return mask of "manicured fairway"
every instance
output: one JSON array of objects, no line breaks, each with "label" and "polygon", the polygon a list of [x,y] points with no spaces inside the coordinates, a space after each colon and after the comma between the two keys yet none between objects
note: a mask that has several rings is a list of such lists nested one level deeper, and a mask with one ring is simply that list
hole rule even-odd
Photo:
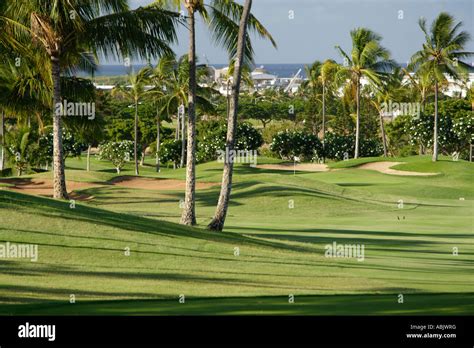
[{"label": "manicured fairway", "polygon": [[[474,314],[474,234],[473,230],[474,200],[474,165],[466,162],[454,162],[445,157],[439,163],[431,163],[428,157],[394,158],[393,161],[408,163],[394,167],[400,170],[441,173],[431,177],[394,176],[356,168],[351,160],[329,166],[335,170],[320,173],[302,172],[296,173],[237,166],[230,210],[225,232],[219,234],[202,230],[214,212],[219,186],[198,190],[198,229],[179,226],[181,192],[120,187],[109,183],[116,175],[109,163],[93,161],[91,173],[84,172],[85,160],[69,160],[67,179],[98,184],[79,193],[94,198],[77,203],[73,210],[69,204],[0,189],[0,242],[39,244],[39,258],[36,263],[25,260],[0,260],[0,314],[252,314],[352,315],[361,314]],[[363,244],[365,249],[364,262],[353,258],[325,258],[325,246],[334,242],[341,244]],[[220,183],[222,164],[209,163],[198,166],[198,181]],[[142,169],[142,176],[184,179],[184,171],[165,169],[157,175],[151,164]],[[295,295],[295,303],[288,303],[289,295]],[[43,173],[34,178],[50,177],[51,173]],[[69,304],[71,294],[75,296],[76,304]],[[185,295],[185,303],[179,303],[179,295]],[[130,166],[122,175],[132,175]],[[258,162],[272,163],[277,161],[266,159]],[[400,293],[405,303],[398,303]]]}]

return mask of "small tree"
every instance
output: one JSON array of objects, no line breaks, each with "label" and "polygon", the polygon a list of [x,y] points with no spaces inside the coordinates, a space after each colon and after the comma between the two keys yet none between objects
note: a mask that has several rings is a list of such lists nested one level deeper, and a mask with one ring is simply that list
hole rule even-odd
[{"label": "small tree", "polygon": [[9,158],[12,165],[16,168],[18,176],[21,176],[27,170],[29,162],[29,152],[28,150],[31,144],[32,135],[28,128],[24,127],[25,128],[20,128],[14,131],[9,132],[6,138],[7,144],[7,149],[9,153]]},{"label": "small tree", "polygon": [[131,156],[133,156],[134,152],[134,142],[130,141],[122,141],[120,142],[109,142],[99,146],[99,159],[111,161],[115,167],[118,175],[121,171],[124,166],[126,162],[130,161]]}]

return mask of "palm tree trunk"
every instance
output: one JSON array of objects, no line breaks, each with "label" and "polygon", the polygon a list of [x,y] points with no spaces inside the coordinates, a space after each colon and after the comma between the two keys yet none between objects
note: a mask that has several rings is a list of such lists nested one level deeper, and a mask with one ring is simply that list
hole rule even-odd
[{"label": "palm tree trunk", "polygon": [[89,145],[87,150],[87,154],[86,169],[88,173],[90,170],[90,157],[91,147],[93,146]]},{"label": "palm tree trunk", "polygon": [[[177,121],[175,135],[175,140],[177,141],[179,140],[180,126],[180,112],[178,107],[177,117]],[[177,162],[175,159],[173,162],[173,169],[177,169]]]},{"label": "palm tree trunk", "polygon": [[187,154],[186,177],[186,183],[184,207],[181,218],[181,224],[190,225],[196,225],[195,204],[195,147],[196,145],[195,114],[196,84],[196,69],[195,30],[195,19],[194,8],[189,4],[188,11],[188,22],[190,34],[189,41],[189,51],[188,55],[189,65],[189,86],[188,105]]},{"label": "palm tree trunk", "polygon": [[175,135],[175,140],[179,140],[180,136],[180,116],[181,118],[180,113],[178,108],[177,119],[177,121]]},{"label": "palm tree trunk", "polygon": [[434,109],[435,107],[434,114],[434,127],[433,152],[432,161],[435,162],[438,160],[438,83],[439,82],[435,81],[435,102]]},{"label": "palm tree trunk", "polygon": [[186,144],[185,129],[185,114],[184,111],[182,115],[181,130],[181,156],[180,167],[183,168],[185,164],[185,148]]},{"label": "palm tree trunk", "polygon": [[3,173],[4,168],[5,158],[5,152],[4,145],[5,145],[4,138],[4,113],[3,109],[0,113],[0,148],[1,146],[0,154],[1,158],[0,159],[0,175],[2,171]]},{"label": "palm tree trunk", "polygon": [[388,157],[388,153],[386,135],[384,125],[383,117],[382,112],[379,112],[380,125],[382,138],[383,143],[384,157]]},{"label": "palm tree trunk", "polygon": [[357,81],[356,92],[356,130],[355,149],[355,153],[354,157],[356,160],[359,156],[359,148],[360,128],[360,80],[358,77]]},{"label": "palm tree trunk", "polygon": [[160,116],[158,112],[157,115],[157,128],[156,147],[156,172],[160,172],[160,154],[159,156],[160,148],[160,125],[161,121],[160,120]]},{"label": "palm tree trunk", "polygon": [[139,175],[138,160],[138,148],[137,150],[138,142],[138,102],[136,99],[135,104],[135,110],[134,129],[134,159],[135,171],[135,175]]},{"label": "palm tree trunk", "polygon": [[65,168],[63,154],[62,136],[61,113],[56,111],[62,110],[62,108],[56,107],[61,104],[60,72],[60,61],[58,56],[51,56],[52,68],[53,92],[53,162],[53,197],[56,199],[68,199],[65,176]]},{"label": "palm tree trunk", "polygon": [[323,163],[325,159],[324,151],[325,149],[325,84],[323,84],[322,93],[323,91],[322,98],[322,139],[323,157]]},{"label": "palm tree trunk", "polygon": [[[232,90],[232,97],[230,100],[230,106],[228,120],[226,144],[226,153],[232,153],[234,150],[236,134],[237,124],[238,105],[242,70],[242,66],[246,36],[246,30],[252,4],[252,0],[246,0],[240,23],[237,50],[237,56],[235,66]],[[214,218],[208,226],[209,229],[216,231],[222,231],[224,227],[232,187],[233,165],[233,160],[229,160],[228,156],[225,156],[221,190]]]}]

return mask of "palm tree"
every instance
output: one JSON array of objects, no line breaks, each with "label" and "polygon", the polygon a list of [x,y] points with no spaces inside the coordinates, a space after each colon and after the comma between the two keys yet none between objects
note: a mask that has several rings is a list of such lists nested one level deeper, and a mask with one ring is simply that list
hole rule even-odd
[{"label": "palm tree", "polygon": [[0,66],[0,141],[2,146],[0,164],[0,169],[4,170],[5,156],[6,152],[4,147],[5,143],[5,118],[7,114],[16,117],[20,122],[26,119],[25,123],[29,124],[31,114],[36,115],[38,124],[42,131],[43,121],[41,115],[50,110],[49,106],[52,94],[50,79],[48,79],[47,64],[44,64],[43,57],[38,54],[31,54],[22,58],[22,63],[18,67],[14,63],[14,57],[10,54],[4,52],[3,56],[5,63]]},{"label": "palm tree", "polygon": [[322,144],[324,150],[325,144],[326,122],[326,104],[328,92],[332,92],[333,88],[330,87],[336,87],[336,77],[339,67],[339,65],[333,60],[329,59],[321,63],[320,61],[316,61],[310,66],[305,66],[307,80],[303,83],[302,87],[308,91],[312,99],[322,104],[321,112],[322,114]]},{"label": "palm tree", "polygon": [[359,158],[360,129],[360,106],[361,80],[363,76],[372,81],[379,84],[381,74],[389,71],[395,64],[390,58],[390,52],[380,45],[381,37],[377,34],[370,30],[365,28],[358,28],[351,31],[352,45],[352,49],[349,55],[337,45],[336,48],[344,59],[344,64],[341,68],[339,75],[342,74],[349,79],[352,86],[355,90],[356,108],[356,129],[355,152],[354,158]]},{"label": "palm tree", "polygon": [[[219,44],[223,45],[229,52],[230,56],[234,57],[237,49],[237,40],[239,28],[239,22],[243,11],[243,7],[233,0],[212,0],[207,5],[204,0],[155,0],[159,4],[176,10],[181,10],[182,4],[186,8],[188,16],[189,44],[188,56],[189,64],[189,87],[188,100],[187,143],[186,186],[184,207],[181,218],[181,223],[187,225],[192,225],[196,224],[195,204],[195,185],[196,179],[195,175],[196,153],[196,114],[195,110],[197,81],[196,76],[196,46],[195,42],[196,34],[195,26],[196,14],[200,15],[211,30],[213,39]],[[262,37],[267,38],[274,44],[273,38],[258,20],[251,14],[248,23],[249,29],[257,33]],[[253,54],[253,50],[250,41],[247,39],[245,50],[245,60],[250,63]]]},{"label": "palm tree", "polygon": [[320,69],[320,78],[322,85],[322,137],[323,155],[324,153],[325,144],[326,124],[326,102],[328,90],[332,93],[332,89],[330,87],[337,87],[337,81],[336,79],[337,73],[340,67],[334,60],[328,59],[322,65]]},{"label": "palm tree", "polygon": [[[302,85],[304,92],[309,98],[309,103],[314,103],[314,102],[318,103],[322,102],[322,94],[321,75],[321,71],[322,63],[319,61],[315,61],[309,66],[305,66],[305,69],[307,80],[304,81]],[[317,129],[316,122],[313,122],[313,133],[317,136]]]},{"label": "palm tree", "polygon": [[167,115],[160,106],[159,100],[162,100],[168,90],[168,85],[169,77],[173,69],[174,64],[175,60],[173,56],[169,55],[161,58],[151,72],[150,81],[154,87],[148,93],[155,99],[156,109],[156,123],[157,127],[156,142],[156,172],[160,172],[160,145],[161,141],[160,132],[161,123],[163,114]]},{"label": "palm tree", "polygon": [[[183,55],[177,60],[171,56],[162,58],[152,72],[152,80],[154,87],[146,93],[156,100],[158,107],[157,114],[171,115],[188,104],[189,90],[189,66],[188,55]],[[197,85],[196,90],[196,108],[201,111],[210,111],[214,107],[208,97],[215,91],[211,88]],[[179,110],[177,119],[178,123],[176,129],[176,140],[178,140],[181,125],[182,152],[181,167],[183,167],[185,158],[184,154],[186,139],[183,129],[185,124],[184,121],[185,114],[183,109],[183,114],[179,115]],[[198,81],[208,78],[208,71],[205,66],[196,66],[196,77]]]},{"label": "palm tree", "polygon": [[429,31],[427,30],[426,19],[420,17],[419,25],[425,36],[425,41],[422,49],[414,54],[411,59],[410,68],[420,72],[429,74],[434,80],[434,96],[435,96],[433,152],[432,159],[434,162],[438,160],[438,104],[439,84],[446,79],[444,75],[448,75],[456,79],[460,79],[460,75],[470,66],[461,60],[472,55],[473,53],[464,51],[466,43],[470,40],[469,32],[461,31],[462,22],[455,24],[453,17],[447,13],[441,12],[433,22]]},{"label": "palm tree", "polygon": [[138,156],[138,123],[139,119],[138,112],[138,108],[140,101],[146,96],[146,85],[149,83],[152,72],[151,68],[147,66],[143,68],[136,74],[129,74],[127,82],[125,85],[116,86],[112,91],[112,95],[124,98],[133,102],[134,112],[134,159],[135,175],[139,175]]},{"label": "palm tree", "polygon": [[[244,58],[245,42],[247,38],[247,25],[253,0],[246,0],[245,3],[239,27],[237,50],[237,55],[234,61],[234,70],[232,90],[232,97],[230,101],[230,107],[228,116],[227,127],[226,150],[230,153],[234,150],[237,125],[238,105],[242,73],[242,69]],[[232,187],[233,165],[233,160],[228,160],[226,155],[224,166],[221,190],[216,210],[214,217],[208,226],[209,230],[222,231],[224,226]]]},{"label": "palm tree", "polygon": [[[84,58],[84,52],[93,52],[96,56],[100,54],[104,56],[135,56],[144,57],[171,52],[168,43],[175,41],[175,25],[177,21],[177,15],[155,7],[139,8],[131,12],[126,0],[58,0],[54,1],[32,0],[16,0],[8,2],[7,9],[8,17],[2,17],[19,37],[29,36],[34,44],[48,56],[51,67],[51,72],[53,91],[53,107],[61,105],[61,89],[60,82],[61,70],[67,67],[67,62],[78,61]],[[63,154],[61,116],[58,112],[54,112],[53,117],[54,149],[53,161],[54,179],[54,198],[61,199],[67,199]]]},{"label": "palm tree", "polygon": [[405,94],[405,89],[403,85],[403,80],[404,74],[398,66],[392,73],[387,75],[376,84],[371,84],[373,96],[371,102],[377,110],[379,116],[380,128],[384,152],[384,157],[388,157],[388,148],[384,123],[383,117],[384,115],[384,105],[387,105],[391,101],[399,100],[402,95]]}]

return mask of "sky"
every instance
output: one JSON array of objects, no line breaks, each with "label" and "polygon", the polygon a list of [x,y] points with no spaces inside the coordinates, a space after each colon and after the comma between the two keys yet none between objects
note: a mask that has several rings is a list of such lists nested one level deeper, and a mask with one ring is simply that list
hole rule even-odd
[{"label": "sky", "polygon": [[[418,26],[418,18],[425,17],[429,24],[440,12],[445,11],[454,16],[457,21],[462,21],[464,30],[470,32],[474,40],[474,0],[254,0],[252,12],[272,34],[278,45],[277,50],[267,41],[254,37],[253,42],[256,55],[255,62],[259,64],[307,63],[330,58],[342,61],[334,46],[339,45],[346,51],[351,50],[350,31],[358,27],[367,27],[383,37],[382,44],[392,52],[392,57],[399,63],[406,63],[413,53],[421,48],[424,36]],[[201,63],[220,64],[227,63],[228,59],[225,51],[211,42],[209,33],[202,22],[198,19],[197,30],[197,51],[198,59]],[[186,29],[182,28],[179,31],[179,44],[173,47],[177,55],[185,54],[188,46]],[[152,3],[152,0],[130,0],[130,4],[134,8]],[[474,42],[471,40],[467,47],[468,51],[474,51]]]}]

